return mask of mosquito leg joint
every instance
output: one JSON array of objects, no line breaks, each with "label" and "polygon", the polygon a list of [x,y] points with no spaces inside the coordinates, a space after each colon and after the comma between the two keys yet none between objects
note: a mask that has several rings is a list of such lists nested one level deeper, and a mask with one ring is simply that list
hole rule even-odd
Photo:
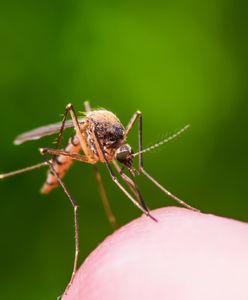
[{"label": "mosquito leg joint", "polygon": [[66,109],[71,109],[73,107],[72,103],[68,103],[66,107]]},{"label": "mosquito leg joint", "polygon": [[44,155],[45,154],[49,151],[45,148],[39,148],[39,150],[40,154]]},{"label": "mosquito leg joint", "polygon": [[117,182],[118,181],[116,176],[112,175],[111,177],[114,182]]},{"label": "mosquito leg joint", "polygon": [[45,162],[46,166],[50,166],[50,163],[52,163],[52,160],[48,161],[50,162],[46,161]]}]

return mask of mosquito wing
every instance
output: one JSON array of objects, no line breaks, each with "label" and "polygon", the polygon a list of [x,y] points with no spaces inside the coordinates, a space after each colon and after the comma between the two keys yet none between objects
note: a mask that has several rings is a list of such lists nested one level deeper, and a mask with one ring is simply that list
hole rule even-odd
[{"label": "mosquito wing", "polygon": [[[63,123],[59,122],[57,123],[56,123],[37,128],[30,131],[24,133],[18,136],[17,137],[14,142],[15,145],[19,145],[23,143],[28,141],[40,139],[42,137],[51,135],[55,134],[59,132],[62,124]],[[69,120],[65,122],[64,128],[70,128],[74,127],[73,122],[72,120]],[[84,122],[84,118],[79,118],[78,120],[79,124],[85,123]]]}]

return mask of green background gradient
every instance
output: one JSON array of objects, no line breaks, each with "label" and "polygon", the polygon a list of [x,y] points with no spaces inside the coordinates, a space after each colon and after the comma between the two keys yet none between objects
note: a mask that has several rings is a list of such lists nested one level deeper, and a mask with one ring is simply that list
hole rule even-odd
[{"label": "green background gradient", "polygon": [[[17,134],[39,126],[59,121],[67,103],[72,101],[77,111],[83,111],[83,100],[90,99],[92,107],[103,107],[115,112],[125,126],[134,112],[139,109],[143,112],[144,128],[144,146],[149,146],[168,134],[172,133],[189,123],[191,128],[177,139],[144,157],[147,170],[171,191],[192,205],[206,212],[248,221],[247,182],[247,134],[248,90],[247,85],[248,21],[246,1],[211,0],[207,1],[71,1],[12,1],[2,3],[1,12],[0,84],[1,90],[1,128],[0,171],[4,172],[24,167],[41,161],[38,147],[51,147],[54,138],[50,137],[16,147],[11,143]],[[46,196],[40,195],[39,190],[45,178],[45,169],[10,178],[0,183],[1,207],[0,225],[1,229],[1,299],[52,300],[61,294],[71,274],[74,252],[72,207],[60,188]],[[111,231],[100,201],[91,165],[75,163],[65,178],[65,182],[79,204],[80,246],[80,263]],[[112,182],[104,165],[100,167],[111,202],[120,224],[124,224],[141,214]],[[137,180],[148,205],[153,208],[176,204],[140,175]],[[137,150],[137,133],[134,129],[128,142]]]}]

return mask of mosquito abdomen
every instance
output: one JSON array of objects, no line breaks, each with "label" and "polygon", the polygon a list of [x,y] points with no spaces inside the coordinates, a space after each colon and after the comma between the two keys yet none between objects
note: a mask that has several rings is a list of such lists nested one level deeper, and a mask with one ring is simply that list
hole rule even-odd
[{"label": "mosquito abdomen", "polygon": [[[70,167],[73,161],[71,158],[62,155],[58,155],[53,158],[53,166],[59,177],[62,178],[66,173]],[[47,176],[46,182],[42,185],[41,192],[42,194],[46,194],[57,187],[58,187],[59,183],[56,176],[49,170]],[[79,140],[76,135],[72,137],[69,140],[68,144],[64,150],[70,153],[76,154],[79,153],[80,149],[81,149],[80,145]]]}]

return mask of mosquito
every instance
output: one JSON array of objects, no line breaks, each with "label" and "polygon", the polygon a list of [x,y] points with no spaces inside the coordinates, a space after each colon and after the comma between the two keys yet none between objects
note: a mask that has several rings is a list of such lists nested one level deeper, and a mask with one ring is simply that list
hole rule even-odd
[{"label": "mosquito", "polygon": [[[158,222],[151,214],[143,198],[135,180],[135,176],[142,173],[152,182],[165,194],[186,208],[196,211],[199,211],[180,199],[167,190],[144,169],[143,157],[143,153],[147,152],[164,144],[173,139],[187,129],[189,124],[171,136],[145,149],[142,148],[142,113],[137,110],[125,128],[116,115],[109,111],[104,109],[91,110],[90,103],[84,101],[85,117],[78,118],[72,104],[68,104],[63,115],[62,122],[49,125],[29,131],[18,136],[14,142],[17,146],[27,141],[36,140],[49,135],[58,134],[58,136],[55,148],[40,148],[39,150],[45,161],[22,169],[0,175],[0,179],[3,179],[47,166],[49,168],[46,180],[41,189],[41,193],[46,194],[60,185],[69,199],[73,208],[74,216],[75,238],[75,251],[72,275],[64,293],[68,290],[72,283],[77,270],[79,249],[78,212],[78,205],[67,188],[62,179],[70,167],[74,160],[93,165],[99,191],[104,208],[109,221],[113,228],[117,229],[117,222],[109,203],[108,197],[105,190],[99,170],[96,164],[100,162],[105,164],[113,181],[120,189],[133,203],[142,212],[153,221]],[[134,126],[138,120],[138,152],[134,153],[130,145],[126,143],[127,138]],[[63,149],[60,148],[64,131],[66,128],[74,128],[75,134],[69,140],[67,146]],[[133,159],[138,155],[138,171],[133,167]],[[119,174],[124,183],[116,176],[115,171]],[[67,120],[70,113],[71,119]]]}]

